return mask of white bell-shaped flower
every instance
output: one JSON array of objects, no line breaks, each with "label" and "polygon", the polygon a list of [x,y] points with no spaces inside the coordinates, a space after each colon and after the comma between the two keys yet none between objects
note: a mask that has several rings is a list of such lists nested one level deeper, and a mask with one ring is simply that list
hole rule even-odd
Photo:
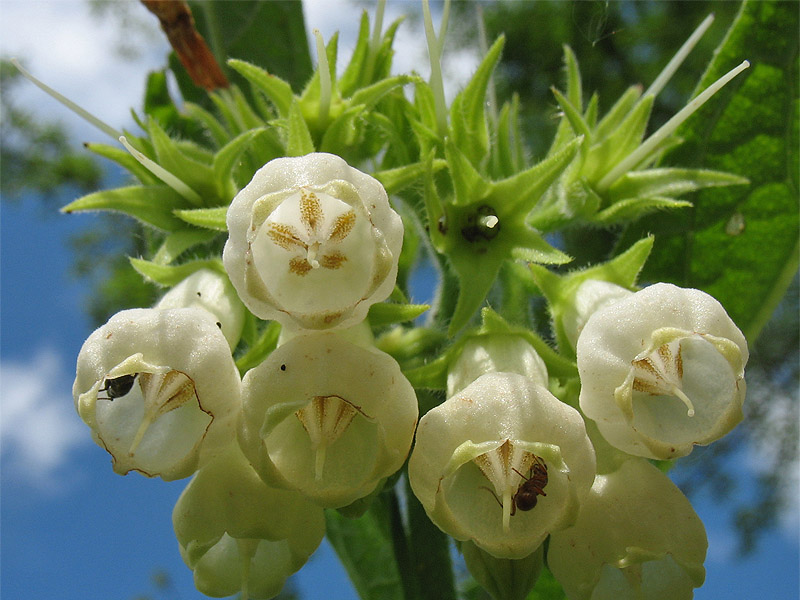
[{"label": "white bell-shaped flower", "polygon": [[548,383],[547,367],[542,359],[531,345],[521,336],[510,334],[489,334],[472,337],[465,343],[458,356],[448,370],[447,381],[447,397],[451,397],[485,373],[494,372],[505,372],[516,373],[528,377],[538,384],[547,387]]},{"label": "white bell-shaped flower", "polygon": [[385,299],[394,288],[403,234],[401,218],[391,209],[385,189],[377,180],[351,167],[338,156],[322,153],[314,153],[305,156],[276,159],[263,166],[233,200],[227,214],[229,238],[223,252],[224,265],[243,302],[259,318],[277,320],[286,325],[310,329],[321,329],[354,324],[364,319],[370,306]]},{"label": "white bell-shaped flower", "polygon": [[180,308],[195,306],[202,308],[214,315],[231,348],[235,348],[240,338],[244,324],[245,309],[225,274],[209,269],[199,269],[187,277],[168,291],[154,307],[159,309]]},{"label": "white bell-shaped flower", "polygon": [[693,589],[702,585],[706,574],[703,566],[708,544],[703,524],[682,492],[660,471],[644,459],[631,458],[613,473],[597,476],[590,493],[583,503],[576,523],[572,527],[553,533],[550,539],[547,560],[550,570],[562,585],[569,600],[690,600],[693,596]]},{"label": "white bell-shaped flower", "polygon": [[651,458],[668,459],[688,455],[695,444],[708,444],[722,437],[741,421],[745,392],[744,367],[748,358],[747,342],[718,301],[703,292],[660,282],[603,308],[591,316],[578,340],[577,361],[581,382],[580,405],[585,415],[594,420],[603,436],[614,446],[630,454]]},{"label": "white bell-shaped flower", "polygon": [[571,303],[566,305],[562,318],[563,325],[565,333],[573,348],[577,346],[577,341],[590,316],[600,309],[621,299],[631,296],[633,292],[619,285],[606,281],[590,279],[581,283],[576,290]]},{"label": "white bell-shaped flower", "polygon": [[381,480],[395,472],[402,466],[410,448],[418,415],[416,394],[394,359],[381,351],[356,345],[337,333],[321,332],[293,337],[276,349],[263,363],[247,372],[243,380],[243,415],[240,426],[239,438],[243,451],[264,481],[269,485],[298,490],[321,506],[335,508],[346,506],[372,492]]},{"label": "white bell-shaped flower", "polygon": [[325,533],[324,511],[296,492],[268,487],[256,474],[234,441],[225,452],[199,470],[181,495],[173,510],[173,523],[182,556],[194,573],[195,586],[204,594],[215,597],[229,596],[241,592],[245,598],[271,598],[278,595],[288,577],[300,569],[318,547]]},{"label": "white bell-shaped flower", "polygon": [[527,377],[512,373],[486,373],[447,401],[427,412],[420,421],[408,470],[411,487],[431,519],[441,529],[460,541],[471,540],[478,546],[498,558],[522,558],[536,550],[551,532],[572,525],[582,498],[589,492],[595,473],[595,455],[580,414]]},{"label": "white bell-shaped flower", "polygon": [[240,410],[240,379],[227,342],[211,314],[200,308],[164,309],[136,309],[121,311],[90,335],[79,352],[73,396],[78,414],[91,429],[95,441],[110,453],[115,472],[125,474],[132,470],[169,480],[187,477],[235,437],[236,420]]}]

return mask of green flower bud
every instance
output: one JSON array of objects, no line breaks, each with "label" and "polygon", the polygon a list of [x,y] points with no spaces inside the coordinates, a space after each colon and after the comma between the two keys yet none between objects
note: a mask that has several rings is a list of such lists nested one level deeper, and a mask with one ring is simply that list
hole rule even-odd
[{"label": "green flower bud", "polygon": [[95,441],[110,453],[115,472],[125,474],[132,470],[169,480],[187,477],[233,439],[240,406],[240,379],[227,342],[212,316],[206,311],[198,308],[167,309],[133,309],[120,312],[90,335],[79,353],[73,392],[76,410],[92,431]]},{"label": "green flower bud", "polygon": [[240,338],[244,324],[245,309],[229,281],[225,275],[210,269],[199,269],[169,290],[154,307],[159,309],[180,308],[195,306],[205,309],[214,316],[231,348],[235,348]]},{"label": "green flower bud", "polygon": [[475,336],[466,342],[458,357],[448,370],[447,381],[447,396],[451,397],[474,381],[481,375],[491,372],[508,372],[523,375],[542,386],[548,387],[548,375],[545,363],[528,342],[520,336],[501,334]]},{"label": "green flower bud", "polygon": [[196,587],[204,594],[215,597],[229,596],[241,591],[245,598],[272,598],[278,594],[289,576],[300,569],[319,545],[325,533],[324,511],[295,492],[271,488],[264,484],[248,463],[236,444],[231,444],[226,452],[200,469],[181,495],[173,511],[173,523],[184,561],[193,570]]},{"label": "green flower bud", "polygon": [[614,446],[627,453],[649,458],[668,459],[688,455],[695,444],[708,444],[728,433],[742,418],[742,405],[745,395],[744,367],[748,358],[747,344],[743,335],[717,301],[703,292],[662,283],[653,285],[594,313],[585,326],[577,345],[577,361],[581,382],[580,405],[585,415],[594,420],[603,436]]},{"label": "green flower bud", "polygon": [[313,333],[292,338],[275,350],[263,363],[247,372],[243,381],[243,417],[240,424],[239,438],[243,451],[264,481],[270,485],[298,490],[323,507],[337,508],[348,505],[373,491],[381,480],[398,470],[403,464],[410,448],[418,415],[415,392],[394,359],[377,349],[358,346],[334,333]]},{"label": "green flower bud", "polygon": [[664,600],[690,600],[694,589],[702,584],[706,575],[703,565],[707,549],[707,539],[703,525],[688,500],[668,477],[644,459],[633,458],[627,461],[615,472],[597,477],[589,495],[582,505],[578,520],[572,527],[553,533],[550,539],[547,560],[550,570],[562,585],[569,600]]},{"label": "green flower bud", "polygon": [[351,167],[339,157],[322,152],[299,157],[275,159],[260,169],[249,184],[233,199],[227,214],[229,237],[223,252],[224,265],[243,302],[257,317],[276,320],[291,327],[318,329],[352,325],[364,319],[370,306],[387,298],[394,288],[403,236],[403,226],[399,215],[391,209],[386,192],[377,180]]},{"label": "green flower bud", "polygon": [[456,395],[429,411],[420,421],[408,469],[410,485],[431,519],[438,527],[458,540],[471,540],[479,547],[498,558],[522,558],[534,552],[551,532],[569,526],[575,520],[581,500],[588,492],[595,474],[595,457],[580,414],[525,376],[511,373],[490,373],[483,375]]}]

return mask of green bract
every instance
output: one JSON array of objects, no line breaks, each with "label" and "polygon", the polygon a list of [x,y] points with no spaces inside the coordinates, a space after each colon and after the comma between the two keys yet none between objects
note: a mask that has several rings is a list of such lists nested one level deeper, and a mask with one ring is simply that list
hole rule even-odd
[{"label": "green bract", "polygon": [[89,336],[79,353],[73,395],[77,412],[91,429],[95,441],[111,454],[114,470],[121,474],[136,470],[148,476],[159,476],[166,480],[187,477],[228,443],[235,434],[235,425],[240,409],[240,380],[227,343],[214,318],[206,310],[198,308],[175,309],[132,309],[118,313]]},{"label": "green bract", "polygon": [[681,491],[661,472],[645,460],[633,458],[627,461],[615,472],[597,476],[590,493],[583,503],[576,523],[572,527],[552,533],[547,558],[549,568],[562,585],[569,600],[691,600],[694,589],[703,583],[705,572],[703,565],[708,544],[702,523]]},{"label": "green bract", "polygon": [[398,470],[403,464],[410,448],[418,414],[415,392],[402,374],[394,359],[376,349],[358,346],[333,333],[317,333],[294,337],[279,347],[260,365],[248,371],[243,380],[243,415],[240,423],[239,440],[245,454],[264,481],[270,485],[299,491],[321,506],[343,507],[371,493],[381,480]]},{"label": "green bract", "polygon": [[670,459],[688,454],[695,444],[707,444],[722,437],[741,421],[745,392],[744,367],[748,358],[748,348],[744,337],[719,303],[703,292],[660,282],[593,313],[578,340],[577,353],[581,383],[580,406],[584,413],[596,422],[603,436],[614,446],[628,453],[649,458]]},{"label": "green bract", "polygon": [[[582,499],[588,492],[595,474],[595,457],[580,414],[527,377],[512,373],[487,373],[458,393],[424,415],[418,427],[415,447],[409,462],[409,479],[412,489],[433,522],[444,531],[459,540],[471,540],[480,548],[499,558],[522,558],[535,551],[551,532],[568,526],[575,520]],[[547,478],[535,505],[529,510],[521,508],[517,494],[524,482],[536,473],[537,465],[546,470]]]},{"label": "green bract", "polygon": [[243,302],[258,318],[279,320],[284,325],[309,329],[322,329],[352,325],[364,319],[371,304],[386,299],[394,287],[403,235],[403,227],[399,216],[391,208],[385,191],[377,180],[351,167],[340,158],[331,154],[316,153],[301,157],[274,159],[257,172],[253,179],[232,201],[227,217],[229,236],[223,254],[224,265]]}]

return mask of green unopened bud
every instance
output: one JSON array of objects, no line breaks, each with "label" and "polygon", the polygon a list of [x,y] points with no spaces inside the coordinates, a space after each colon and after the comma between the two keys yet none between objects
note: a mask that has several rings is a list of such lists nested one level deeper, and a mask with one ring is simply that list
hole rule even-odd
[{"label": "green unopened bud", "polygon": [[242,591],[242,598],[272,598],[279,593],[288,577],[302,567],[321,542],[325,530],[323,510],[295,492],[270,488],[257,476],[235,443],[230,445],[226,452],[200,469],[181,495],[173,511],[173,523],[184,561],[193,570],[196,587],[204,594],[215,597],[229,596]]},{"label": "green unopened bud", "polygon": [[322,506],[336,508],[348,505],[373,491],[380,481],[402,467],[411,445],[418,414],[415,392],[394,359],[377,349],[358,346],[335,333],[317,333],[294,337],[276,349],[264,362],[246,373],[243,383],[243,412],[239,438],[243,451],[264,481],[271,485],[298,490]]},{"label": "green unopened bud", "polygon": [[552,533],[548,550],[548,566],[563,587],[569,600],[619,600],[650,599],[691,600],[694,589],[702,584],[705,577],[703,564],[707,548],[707,539],[702,523],[687,499],[668,477],[644,459],[633,458],[627,461],[615,472],[597,477],[589,495],[582,505],[578,520],[573,527]]},{"label": "green unopened bud", "polygon": [[133,309],[120,312],[90,335],[79,353],[73,395],[77,412],[91,429],[94,439],[112,455],[113,468],[117,473],[125,474],[132,470],[169,480],[187,477],[235,437],[235,425],[240,409],[240,379],[226,340],[210,314],[199,308],[175,309]]},{"label": "green unopened bud", "polygon": [[244,324],[245,310],[234,289],[225,275],[210,269],[201,269],[193,273],[167,292],[154,307],[161,309],[190,307],[195,306],[206,310],[214,316],[231,348],[235,348],[240,338]]},{"label": "green unopened bud", "polygon": [[627,453],[649,458],[668,459],[688,455],[695,444],[709,444],[729,432],[742,418],[742,405],[745,395],[744,367],[748,358],[747,344],[744,337],[719,303],[709,295],[697,290],[680,288],[670,284],[655,284],[594,313],[587,323],[578,341],[577,360],[581,382],[580,405],[584,413],[596,422],[601,433],[614,446]]}]

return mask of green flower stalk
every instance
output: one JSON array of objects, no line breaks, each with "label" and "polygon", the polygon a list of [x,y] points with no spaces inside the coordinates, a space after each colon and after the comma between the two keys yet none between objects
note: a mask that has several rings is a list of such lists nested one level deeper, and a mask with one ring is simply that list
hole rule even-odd
[{"label": "green flower stalk", "polygon": [[615,472],[597,476],[588,497],[584,501],[576,523],[571,527],[551,534],[546,563],[562,585],[569,600],[691,600],[694,589],[703,583],[705,576],[703,564],[708,544],[703,525],[688,500],[669,478],[646,460],[634,458],[627,461]]},{"label": "green flower stalk", "polygon": [[240,407],[240,379],[226,340],[212,315],[200,308],[175,309],[132,309],[118,313],[89,336],[79,353],[73,395],[77,412],[91,429],[94,440],[111,454],[114,471],[122,475],[134,469],[148,476],[172,480],[186,477],[219,452],[233,438]]},{"label": "green flower stalk", "polygon": [[707,294],[698,290],[681,288],[660,282],[600,309],[590,317],[578,341],[577,357],[581,383],[580,400],[581,410],[596,423],[603,436],[614,446],[627,453],[648,458],[667,459],[688,455],[696,444],[706,445],[718,439],[734,428],[742,420],[742,405],[745,395],[744,367],[749,356],[745,338],[718,302]]}]

